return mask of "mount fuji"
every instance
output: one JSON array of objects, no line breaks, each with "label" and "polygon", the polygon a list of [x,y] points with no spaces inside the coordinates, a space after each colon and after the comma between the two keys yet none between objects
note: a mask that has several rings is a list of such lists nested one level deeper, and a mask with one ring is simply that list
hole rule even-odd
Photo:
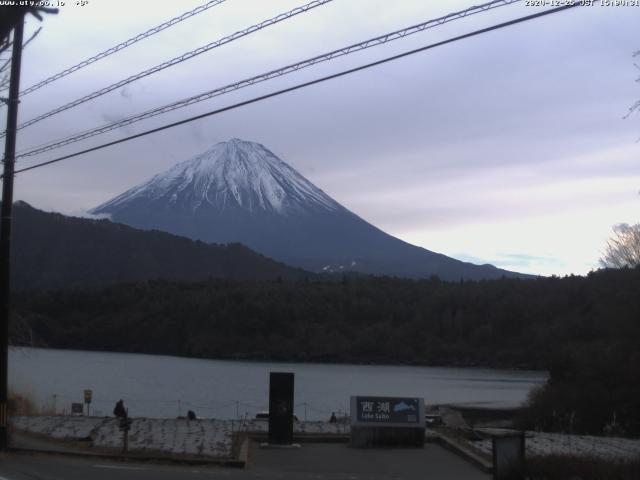
[{"label": "mount fuji", "polygon": [[348,210],[311,183],[261,144],[236,139],[215,145],[200,155],[181,163],[93,209],[91,213],[110,215],[112,221],[143,229],[155,229],[211,243],[240,242],[265,255],[292,265],[316,272],[352,271],[417,278],[435,275],[447,280],[498,278],[504,276],[528,277],[520,274],[499,269],[491,265],[476,265],[464,262],[409,244],[382,231]]}]

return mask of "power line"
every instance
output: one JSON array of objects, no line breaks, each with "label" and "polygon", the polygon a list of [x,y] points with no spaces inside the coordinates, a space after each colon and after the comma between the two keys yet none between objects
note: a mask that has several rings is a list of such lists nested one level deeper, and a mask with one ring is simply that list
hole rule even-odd
[{"label": "power line", "polygon": [[115,46],[103,51],[36,84],[20,92],[20,96],[24,96],[91,64],[153,35],[222,3],[227,0],[212,0],[195,8],[146,31],[128,39]]},{"label": "power line", "polygon": [[31,150],[18,154],[17,158],[32,156],[55,149],[111,131],[162,114],[216,97],[246,87],[297,71],[332,59],[393,41],[446,23],[490,10],[495,8],[512,4],[522,0],[496,0],[481,5],[475,6],[415,25],[391,32],[295,63],[209,91],[205,92],[108,124],[57,140],[52,141],[39,145]]},{"label": "power line", "polygon": [[24,172],[72,158],[83,154],[92,152],[171,128],[251,104],[313,85],[344,76],[376,66],[380,65],[444,45],[499,29],[545,16],[579,6],[579,2],[540,12],[498,24],[428,45],[347,70],[296,85],[231,105],[191,117],[143,132],[67,155],[16,170],[15,174]]},{"label": "power line", "polygon": [[[135,81],[195,57],[201,54],[218,47],[285,20],[330,2],[334,0],[313,0],[312,2],[258,23],[247,28],[183,54],[170,60],[91,93],[39,116],[19,125],[18,130],[22,129],[57,114],[96,98]],[[0,137],[4,136],[4,132]]]}]

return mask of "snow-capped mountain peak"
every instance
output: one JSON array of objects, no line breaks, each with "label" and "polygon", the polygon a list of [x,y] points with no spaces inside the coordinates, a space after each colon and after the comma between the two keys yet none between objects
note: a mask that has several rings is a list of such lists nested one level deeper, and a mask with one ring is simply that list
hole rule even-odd
[{"label": "snow-capped mountain peak", "polygon": [[341,206],[266,148],[258,143],[235,138],[215,145],[210,149],[155,176],[150,180],[125,192],[112,200],[98,207],[94,211],[112,210],[130,203],[162,201],[174,207],[194,212],[201,208],[213,207],[219,210],[240,209],[251,212],[263,210],[285,214],[296,211],[315,210],[340,210]]},{"label": "snow-capped mountain peak", "polygon": [[226,243],[239,242],[271,258],[316,272],[346,272],[352,270],[367,273],[417,277],[437,276],[449,280],[495,278],[505,275],[518,275],[488,266],[471,265],[404,242],[380,230],[340,205],[262,145],[237,139],[216,144],[210,149],[157,175],[145,183],[129,190],[95,209],[90,213],[110,215],[112,221],[143,229],[156,229],[210,243]]}]

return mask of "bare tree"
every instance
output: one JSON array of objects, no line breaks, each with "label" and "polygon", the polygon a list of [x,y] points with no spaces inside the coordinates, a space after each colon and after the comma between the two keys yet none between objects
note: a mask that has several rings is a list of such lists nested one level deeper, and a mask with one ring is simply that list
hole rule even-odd
[{"label": "bare tree", "polygon": [[5,53],[8,48],[11,44],[11,42],[7,42],[0,45],[0,93],[4,92],[8,88],[9,82],[9,69],[11,62],[11,56]]},{"label": "bare tree", "polygon": [[[624,118],[627,118],[635,112],[640,111],[640,100],[638,100],[630,107],[628,112],[625,116]],[[634,59],[635,58],[640,58],[640,49],[633,54]],[[635,67],[639,70],[640,70],[640,64],[636,63],[634,63]],[[640,77],[636,78],[636,82],[640,83]]]},{"label": "bare tree", "polygon": [[[11,32],[15,27],[18,22],[23,22],[26,15],[32,15],[40,21],[43,20],[42,14],[57,14],[59,9],[45,6],[47,2],[43,0],[36,0],[28,2],[20,2],[20,5],[0,5],[0,92],[7,89],[9,84],[9,69],[11,62],[11,48],[13,43],[11,39]],[[23,43],[23,47],[33,40],[40,32],[39,28],[27,41]]]},{"label": "bare tree", "polygon": [[600,261],[601,266],[608,268],[612,268],[635,267],[640,265],[640,224],[629,225],[625,223],[613,226],[613,236],[608,240],[606,248]]},{"label": "bare tree", "polygon": [[[613,227],[613,235],[608,241],[604,252],[599,262],[602,267],[609,268],[635,267],[640,265],[640,223],[632,225],[621,223]],[[624,118],[627,118],[635,112],[640,111],[640,99],[630,107],[628,112]],[[633,58],[640,58],[640,49],[633,54]],[[640,71],[640,64],[634,63],[635,67]],[[640,76],[635,80],[640,84]]]},{"label": "bare tree", "polygon": [[[12,46],[12,42],[8,41],[6,42],[7,48],[0,47],[0,101],[4,101],[3,96],[5,92],[9,88],[11,57],[11,51],[8,47]],[[23,44],[23,48],[27,46],[41,31],[42,27],[39,27]]]}]

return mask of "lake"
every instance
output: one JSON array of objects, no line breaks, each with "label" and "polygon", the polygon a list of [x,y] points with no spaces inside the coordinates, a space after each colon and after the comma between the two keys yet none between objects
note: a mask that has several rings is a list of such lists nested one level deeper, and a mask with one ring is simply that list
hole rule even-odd
[{"label": "lake", "polygon": [[28,396],[40,407],[59,413],[69,413],[72,402],[83,402],[83,389],[93,389],[92,415],[110,415],[117,400],[123,398],[131,416],[174,417],[185,414],[190,408],[200,417],[228,419],[246,416],[253,417],[257,411],[268,410],[268,389],[269,371],[295,372],[295,414],[302,420],[327,420],[332,413],[348,412],[350,395],[412,396],[424,397],[426,404],[454,404],[475,405],[499,408],[516,406],[522,403],[533,388],[544,383],[547,377],[547,372],[466,368],[332,364],[277,363],[211,360],[152,355],[12,347],[9,351],[9,381],[11,390]]}]

